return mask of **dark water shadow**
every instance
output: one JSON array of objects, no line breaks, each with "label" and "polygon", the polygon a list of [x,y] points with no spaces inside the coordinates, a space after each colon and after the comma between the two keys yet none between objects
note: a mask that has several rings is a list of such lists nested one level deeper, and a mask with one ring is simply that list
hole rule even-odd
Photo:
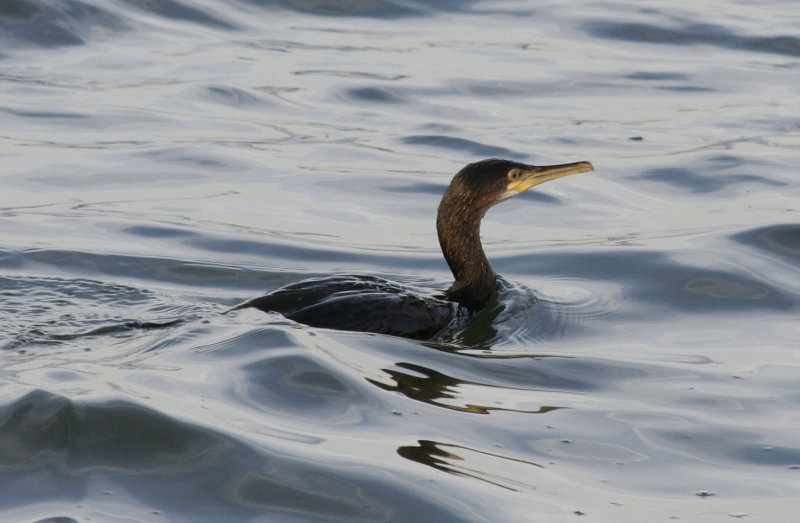
[{"label": "dark water shadow", "polygon": [[7,108],[0,108],[0,111],[23,118],[30,119],[41,119],[57,121],[60,120],[82,120],[90,117],[86,114],[48,111],[30,110],[23,111],[11,109],[6,107]]},{"label": "dark water shadow", "polygon": [[748,36],[737,34],[722,26],[711,24],[703,24],[677,19],[672,27],[650,23],[639,23],[601,20],[594,20],[583,24],[583,29],[590,34],[599,38],[654,44],[680,45],[684,46],[701,44],[729,49],[768,53],[790,56],[800,57],[800,38],[793,35],[770,36],[766,37]]},{"label": "dark water shadow", "polygon": [[280,412],[279,416],[287,421],[297,418],[311,418],[324,425],[353,424],[361,422],[356,412],[368,411],[377,408],[376,400],[361,387],[361,381],[326,365],[304,354],[266,355],[262,358],[241,368],[245,378],[239,395],[243,401],[266,413]]},{"label": "dark water shadow", "polygon": [[3,487],[0,491],[0,504],[7,509],[35,504],[44,499],[54,502],[83,503],[97,481],[108,480],[111,489],[119,489],[133,496],[146,507],[197,521],[259,519],[288,517],[312,520],[321,519],[339,521],[413,520],[420,510],[438,520],[452,521],[464,516],[420,495],[400,481],[390,481],[366,468],[342,470],[339,464],[304,455],[301,448],[296,455],[259,450],[215,430],[184,422],[142,406],[125,401],[77,402],[42,391],[34,391],[0,408],[0,467],[3,471]]},{"label": "dark water shadow", "polygon": [[77,0],[64,0],[57,2],[47,2],[39,0],[15,0],[0,3],[0,42],[4,42],[8,48],[31,46],[51,48],[82,45],[88,42],[96,31],[122,33],[130,30],[129,24],[120,16],[106,9]]},{"label": "dark water shadow", "polygon": [[638,71],[636,72],[624,75],[625,78],[644,81],[686,81],[692,78],[688,75],[682,73],[666,72]]},{"label": "dark water shadow", "polygon": [[483,144],[462,138],[442,135],[415,135],[403,137],[402,142],[405,144],[447,149],[452,151],[469,153],[476,158],[487,157],[499,157],[520,160],[525,158],[525,155],[513,151],[505,148]]},{"label": "dark water shadow", "polygon": [[712,175],[707,172],[701,172],[697,169],[689,168],[671,168],[660,168],[647,170],[636,178],[666,184],[700,194],[718,191],[737,184],[746,183],[756,183],[776,187],[782,187],[788,184],[773,180],[764,176],[749,174],[720,174]]},{"label": "dark water shadow", "polygon": [[424,2],[420,2],[404,0],[341,0],[334,2],[323,0],[243,0],[266,8],[282,8],[308,14],[332,17],[342,17],[349,16],[392,19],[432,15],[441,12],[463,12],[468,11],[470,6],[478,2],[474,0],[435,0]]},{"label": "dark water shadow", "polygon": [[734,235],[732,239],[740,243],[757,248],[791,264],[796,268],[800,268],[800,224],[778,224],[751,230]]},{"label": "dark water shadow", "polygon": [[[0,250],[0,268],[18,269],[24,266],[38,264],[42,267],[52,267],[56,273],[65,272],[80,275],[80,279],[111,279],[115,277],[174,283],[191,287],[222,287],[239,288],[252,293],[256,289],[269,288],[275,285],[275,281],[282,281],[282,275],[274,272],[249,270],[237,267],[161,257],[106,254],[53,249],[31,250],[20,252]],[[236,254],[272,256],[281,259],[317,259],[340,263],[350,261],[354,263],[360,258],[357,254],[296,245],[260,241],[230,240],[205,236],[190,235],[180,240],[190,247],[230,252]],[[380,255],[365,254],[361,257],[381,259]],[[399,257],[398,261],[411,265],[411,261]]]},{"label": "dark water shadow", "polygon": [[238,27],[223,18],[217,13],[212,15],[201,7],[188,3],[177,0],[121,0],[126,4],[152,15],[154,15],[171,20],[189,22],[208,27],[231,30]]},{"label": "dark water shadow", "polygon": [[426,183],[414,183],[412,184],[407,184],[400,186],[381,186],[379,190],[389,193],[400,193],[425,194],[439,196],[443,193],[446,188],[446,184]]},{"label": "dark water shadow", "polygon": [[378,87],[370,86],[368,87],[356,87],[346,89],[343,93],[344,97],[357,103],[399,104],[404,104],[409,102],[406,96],[396,89],[385,87]]},{"label": "dark water shadow", "polygon": [[[203,87],[202,91],[199,96],[208,100],[214,103],[230,107],[240,108],[245,110],[256,109],[262,110],[272,105],[265,97],[249,92],[247,90],[229,85],[218,84]],[[224,165],[219,166],[224,168]]]}]

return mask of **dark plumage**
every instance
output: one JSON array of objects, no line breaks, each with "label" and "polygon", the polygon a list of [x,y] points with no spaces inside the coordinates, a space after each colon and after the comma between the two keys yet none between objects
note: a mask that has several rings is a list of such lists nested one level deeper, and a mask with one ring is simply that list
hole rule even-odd
[{"label": "dark plumage", "polygon": [[266,295],[241,304],[234,309],[253,307],[266,312],[279,312],[289,319],[312,326],[344,330],[381,333],[421,339],[428,338],[457,321],[483,308],[496,290],[496,276],[484,253],[480,240],[480,222],[489,207],[541,183],[567,175],[594,170],[589,162],[540,167],[495,158],[469,164],[456,174],[438,206],[437,231],[442,252],[456,280],[445,292],[426,293],[380,278],[368,276],[339,276],[311,279],[288,285]]}]

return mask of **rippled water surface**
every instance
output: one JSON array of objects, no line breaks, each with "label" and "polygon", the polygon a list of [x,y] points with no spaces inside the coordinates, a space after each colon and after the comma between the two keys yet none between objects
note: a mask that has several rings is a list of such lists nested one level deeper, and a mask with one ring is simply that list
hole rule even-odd
[{"label": "rippled water surface", "polygon": [[[683,2],[188,0],[20,0],[0,3],[0,515],[3,521],[732,521],[791,521],[800,502],[800,225],[797,157],[800,152],[800,10],[792,0]],[[485,249],[505,284],[496,304],[462,329],[430,342],[311,328],[254,309],[221,315],[234,304],[302,278],[335,274],[372,274],[430,290],[446,287],[451,277],[439,251],[434,224],[436,205],[453,174],[464,164],[489,156],[542,164],[592,160],[597,171],[554,181],[490,210],[482,227]]]}]

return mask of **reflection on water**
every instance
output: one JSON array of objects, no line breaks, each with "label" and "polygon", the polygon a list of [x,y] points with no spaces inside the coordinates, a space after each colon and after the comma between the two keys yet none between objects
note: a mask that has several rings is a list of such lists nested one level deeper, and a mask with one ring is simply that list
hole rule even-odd
[{"label": "reflection on water", "polygon": [[[457,400],[463,400],[463,388],[475,388],[492,387],[488,385],[459,380],[445,375],[431,369],[409,363],[399,362],[394,365],[410,372],[388,369],[382,369],[396,384],[390,385],[368,378],[368,381],[385,390],[398,392],[412,399],[459,411],[482,414],[486,414],[494,410],[506,410],[525,413],[544,413],[560,408],[553,406],[542,406],[536,410],[523,410],[494,406],[477,405],[468,403],[463,404]],[[483,398],[491,398],[491,393],[476,392],[476,396]],[[513,390],[504,386],[503,392],[507,394]],[[456,400],[459,404],[455,404],[447,400]]]},{"label": "reflection on water", "polygon": [[[0,3],[0,112],[3,116],[0,217],[0,518],[5,521],[164,520],[177,521],[564,521],[582,514],[596,521],[707,521],[715,516],[770,522],[794,518],[800,486],[798,329],[800,238],[797,210],[796,23],[785,0],[749,5],[720,0],[700,4],[551,2],[265,1],[20,1]],[[436,242],[435,209],[448,180],[463,165],[490,155],[537,163],[592,159],[596,174],[537,189],[489,212],[481,230],[488,257],[503,279],[498,299],[469,322],[428,341],[311,328],[256,311],[221,314],[240,301],[308,277],[367,274],[435,292],[449,286],[451,277]]]},{"label": "reflection on water", "polygon": [[[405,458],[426,465],[435,469],[484,481],[490,484],[514,491],[535,488],[530,483],[517,481],[481,471],[481,467],[475,463],[473,457],[486,458],[491,462],[498,460],[503,464],[511,463],[521,468],[527,465],[544,468],[539,464],[522,460],[516,460],[497,454],[477,451],[456,445],[451,445],[425,440],[418,440],[418,446],[407,446],[398,448],[396,453]],[[508,474],[508,467],[500,467]],[[529,472],[525,476],[530,476]]]}]

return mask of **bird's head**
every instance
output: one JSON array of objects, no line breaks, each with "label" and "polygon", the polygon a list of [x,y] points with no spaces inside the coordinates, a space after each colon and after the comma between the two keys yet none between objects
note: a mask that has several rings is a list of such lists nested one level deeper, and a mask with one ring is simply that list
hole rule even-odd
[{"label": "bird's head", "polygon": [[521,193],[539,184],[561,177],[594,170],[592,164],[588,162],[578,162],[566,164],[547,166],[535,166],[507,160],[497,159],[486,159],[467,165],[458,172],[451,183],[448,192],[455,192],[451,196],[456,196],[465,201],[469,201],[470,206],[484,210],[511,197]]},{"label": "bird's head", "polygon": [[452,180],[440,203],[437,216],[437,231],[442,251],[456,281],[447,291],[450,298],[473,310],[480,309],[495,290],[496,277],[481,246],[479,229],[482,217],[488,208],[536,185],[561,177],[593,170],[591,162],[581,162],[549,166],[535,166],[507,160],[489,159],[469,164],[459,171]]}]

